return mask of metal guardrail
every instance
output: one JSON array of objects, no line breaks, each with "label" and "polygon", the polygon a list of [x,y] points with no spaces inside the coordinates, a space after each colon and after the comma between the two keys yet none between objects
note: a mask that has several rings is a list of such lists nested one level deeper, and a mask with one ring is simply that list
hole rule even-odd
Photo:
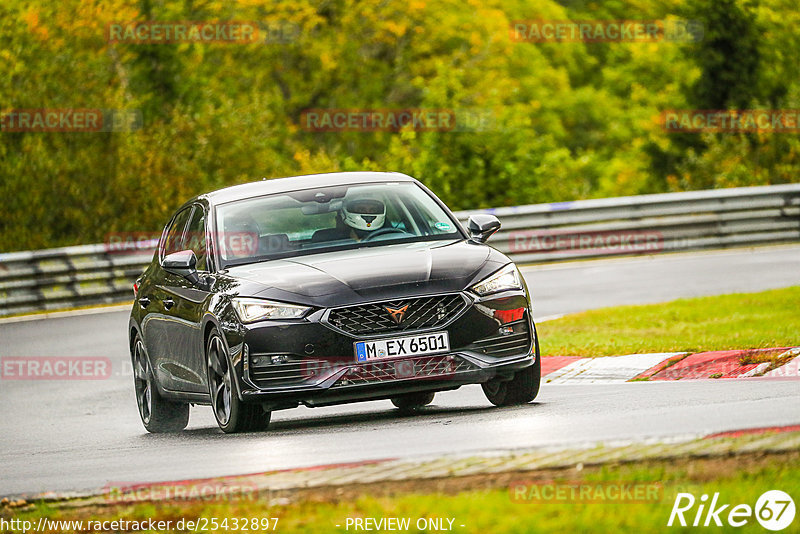
[{"label": "metal guardrail", "polygon": [[153,256],[153,249],[123,254],[102,244],[0,254],[0,316],[88,305],[118,303],[133,299],[132,283],[140,275]]},{"label": "metal guardrail", "polygon": [[[504,223],[501,230],[489,242],[519,263],[533,263],[582,258],[648,254],[671,251],[706,249],[800,241],[800,184],[779,185],[600,199],[456,212],[457,217],[464,223],[472,213],[493,213]],[[153,248],[122,252],[118,247],[100,244],[34,251],[0,254],[0,316],[84,305],[124,302],[132,299],[132,283],[152,258]]]},{"label": "metal guardrail", "polygon": [[[500,232],[491,238],[491,244],[522,264],[580,258],[705,249],[800,241],[800,184],[780,185],[647,195],[489,209],[480,212],[495,214],[503,224]],[[460,220],[466,220],[475,210],[456,213]]]}]

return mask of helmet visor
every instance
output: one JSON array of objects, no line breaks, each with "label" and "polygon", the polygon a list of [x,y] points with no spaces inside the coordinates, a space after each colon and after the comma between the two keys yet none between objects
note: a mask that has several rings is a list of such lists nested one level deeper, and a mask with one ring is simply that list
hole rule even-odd
[{"label": "helmet visor", "polygon": [[380,215],[385,213],[385,206],[383,202],[373,199],[359,199],[348,201],[345,205],[345,210],[353,214],[364,215]]}]

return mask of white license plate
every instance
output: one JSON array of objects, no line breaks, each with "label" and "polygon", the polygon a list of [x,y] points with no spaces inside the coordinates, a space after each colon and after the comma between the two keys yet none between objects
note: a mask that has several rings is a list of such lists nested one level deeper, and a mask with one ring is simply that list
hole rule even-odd
[{"label": "white license plate", "polygon": [[361,362],[443,352],[450,350],[448,332],[434,332],[433,333],[370,341],[355,342],[356,361]]}]

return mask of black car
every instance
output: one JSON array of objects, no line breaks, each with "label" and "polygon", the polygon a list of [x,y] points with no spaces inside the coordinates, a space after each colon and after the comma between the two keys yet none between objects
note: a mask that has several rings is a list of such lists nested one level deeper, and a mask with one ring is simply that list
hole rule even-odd
[{"label": "black car", "polygon": [[540,380],[539,348],[527,287],[516,266],[503,254],[484,243],[501,226],[496,217],[488,214],[472,215],[465,230],[445,205],[416,179],[397,173],[353,172],[275,179],[235,186],[195,197],[178,209],[165,228],[152,262],[134,286],[135,300],[129,321],[129,338],[138,407],[145,428],[152,432],[179,431],[187,426],[190,404],[211,405],[220,428],[226,432],[266,429],[272,411],[305,405],[311,407],[389,398],[401,410],[414,410],[432,402],[434,393],[480,382],[489,401],[496,405],[525,404],[537,396]]}]

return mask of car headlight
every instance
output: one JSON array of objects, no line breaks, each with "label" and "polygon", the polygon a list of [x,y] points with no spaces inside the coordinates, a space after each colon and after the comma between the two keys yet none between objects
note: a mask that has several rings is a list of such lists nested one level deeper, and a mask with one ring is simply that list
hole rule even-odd
[{"label": "car headlight", "polygon": [[483,296],[503,291],[512,290],[521,290],[523,287],[520,274],[515,265],[512,263],[501,269],[470,288],[476,295]]},{"label": "car headlight", "polygon": [[311,308],[305,306],[295,305],[261,299],[247,298],[233,298],[233,306],[237,314],[242,322],[247,323],[263,320],[298,319],[303,317]]}]

